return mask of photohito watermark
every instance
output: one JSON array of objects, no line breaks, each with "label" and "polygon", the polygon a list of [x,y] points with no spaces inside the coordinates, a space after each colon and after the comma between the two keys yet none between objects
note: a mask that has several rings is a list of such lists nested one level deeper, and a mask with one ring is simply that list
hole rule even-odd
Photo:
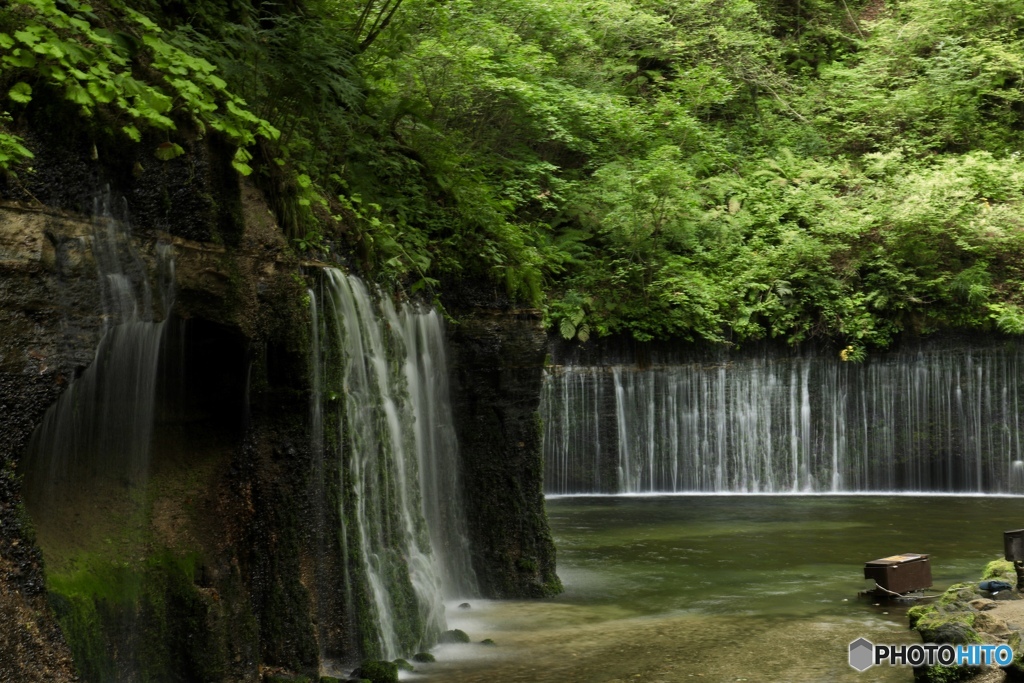
[{"label": "photohito watermark", "polygon": [[954,665],[980,666],[985,665],[1008,666],[1013,660],[1013,649],[1007,644],[993,645],[984,644],[954,645],[949,644],[875,645],[863,637],[849,643],[849,665],[859,671],[864,671],[873,666],[885,663],[892,665],[928,666],[939,664],[947,666]]}]

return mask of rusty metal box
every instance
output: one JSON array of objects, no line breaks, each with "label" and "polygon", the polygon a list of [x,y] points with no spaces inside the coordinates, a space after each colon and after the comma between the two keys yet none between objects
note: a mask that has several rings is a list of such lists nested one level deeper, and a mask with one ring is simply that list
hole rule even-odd
[{"label": "rusty metal box", "polygon": [[1004,543],[1005,559],[1012,562],[1017,561],[1024,561],[1024,529],[1004,531]]},{"label": "rusty metal box", "polygon": [[896,593],[905,593],[930,587],[932,583],[929,555],[907,553],[883,558],[865,563],[864,572],[864,579],[872,579],[881,587],[888,591]]}]

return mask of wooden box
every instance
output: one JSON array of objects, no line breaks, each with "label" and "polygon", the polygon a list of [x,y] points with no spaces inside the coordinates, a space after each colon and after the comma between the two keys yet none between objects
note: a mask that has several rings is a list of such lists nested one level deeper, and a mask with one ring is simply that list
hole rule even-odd
[{"label": "wooden box", "polygon": [[929,555],[907,553],[883,558],[865,563],[864,572],[864,578],[874,580],[881,588],[894,593],[905,593],[930,587],[932,583]]}]

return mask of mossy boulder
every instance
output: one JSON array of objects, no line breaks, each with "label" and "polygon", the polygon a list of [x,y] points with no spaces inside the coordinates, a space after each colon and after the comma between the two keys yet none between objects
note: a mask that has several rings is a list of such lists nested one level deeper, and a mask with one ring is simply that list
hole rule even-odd
[{"label": "mossy boulder", "polygon": [[974,612],[954,611],[941,611],[937,609],[923,615],[917,620],[915,628],[921,635],[924,642],[933,643],[968,644],[982,642],[977,632],[973,627],[975,616]]},{"label": "mossy boulder", "polygon": [[413,672],[415,669],[411,663],[404,659],[400,658],[392,661],[401,671]]},{"label": "mossy boulder", "polygon": [[339,678],[331,676],[325,676],[320,676],[319,683],[342,683],[342,680]]},{"label": "mossy boulder", "polygon": [[440,643],[448,644],[459,643],[470,643],[471,641],[470,637],[464,631],[457,629],[453,629],[442,633],[439,640]]},{"label": "mossy boulder", "polygon": [[977,591],[977,584],[964,582],[955,584],[949,587],[937,601],[938,605],[944,607],[952,607],[958,609],[968,609],[967,605],[972,600],[976,599],[981,596]]},{"label": "mossy boulder", "polygon": [[480,640],[480,644],[487,646],[496,646],[496,642],[489,638],[488,638],[481,641]]},{"label": "mossy boulder", "polygon": [[435,655],[427,652],[421,652],[413,655],[413,660],[420,663],[432,663],[436,661]]},{"label": "mossy boulder", "polygon": [[994,560],[986,565],[981,578],[983,580],[993,579],[1004,580],[1014,585],[1016,584],[1016,574],[1012,562],[1004,560]]},{"label": "mossy boulder", "polygon": [[921,618],[937,610],[934,605],[918,605],[908,610],[907,615],[909,622],[909,627],[913,630],[917,625]]},{"label": "mossy boulder", "polygon": [[398,679],[398,667],[394,662],[375,660],[365,660],[353,674],[353,678],[365,679],[373,683],[397,683]]}]

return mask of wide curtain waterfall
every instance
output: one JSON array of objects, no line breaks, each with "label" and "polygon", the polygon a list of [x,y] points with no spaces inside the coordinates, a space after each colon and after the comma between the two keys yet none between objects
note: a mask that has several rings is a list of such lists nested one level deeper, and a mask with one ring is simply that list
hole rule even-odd
[{"label": "wide curtain waterfall", "polygon": [[368,599],[363,606],[371,611],[381,655],[390,659],[431,643],[445,627],[443,598],[474,595],[477,589],[469,558],[458,477],[458,452],[450,408],[442,322],[436,311],[409,306],[396,308],[388,297],[373,297],[361,280],[334,269],[325,269],[320,293],[310,291],[313,320],[313,447],[324,449],[339,461],[341,534],[346,567],[346,592],[351,596],[364,583]]},{"label": "wide curtain waterfall", "polygon": [[765,354],[718,361],[661,365],[643,369],[630,365],[553,367],[548,370],[542,402],[546,488],[548,494],[667,492],[796,492],[935,491],[1024,493],[1020,384],[1024,362],[1019,344],[991,343],[978,345],[929,344],[871,357],[864,363],[843,362],[833,354]]}]

